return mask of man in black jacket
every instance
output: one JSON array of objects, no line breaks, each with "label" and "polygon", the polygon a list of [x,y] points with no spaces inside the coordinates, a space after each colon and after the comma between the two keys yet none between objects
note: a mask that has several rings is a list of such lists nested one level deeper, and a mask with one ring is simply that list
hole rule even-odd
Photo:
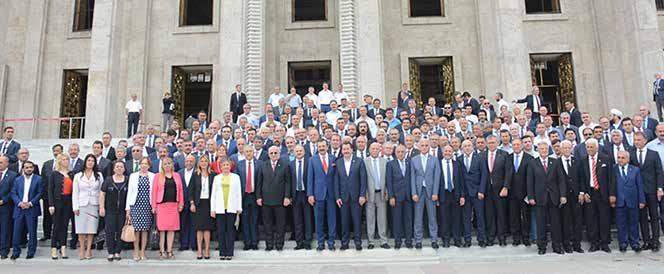
[{"label": "man in black jacket", "polygon": [[513,246],[517,246],[522,243],[529,247],[530,243],[531,207],[523,201],[527,194],[527,172],[528,166],[533,158],[531,155],[523,151],[522,139],[514,139],[512,142],[513,153],[508,156],[506,162],[511,165],[508,171],[508,181],[507,188],[509,191],[509,206],[510,228],[513,239]]},{"label": "man in black jacket", "polygon": [[291,190],[291,176],[288,163],[284,160],[280,159],[280,148],[276,146],[271,146],[268,150],[269,160],[262,163],[259,171],[261,175],[257,181],[256,190],[256,201],[257,205],[262,207],[263,221],[266,233],[266,251],[270,251],[274,248],[279,251],[283,250],[285,229],[286,207],[290,206]]},{"label": "man in black jacket", "polygon": [[566,194],[569,198],[568,203],[562,206],[561,210],[562,232],[563,249],[567,253],[577,252],[584,253],[583,249],[581,249],[580,243],[582,239],[582,228],[583,214],[581,206],[585,199],[578,199],[579,188],[578,173],[579,161],[572,156],[572,143],[568,140],[561,141],[561,156],[558,161],[563,170],[563,177],[567,186],[567,190]]},{"label": "man in black jacket", "polygon": [[638,132],[634,134],[635,149],[630,154],[631,164],[639,168],[643,181],[643,188],[645,193],[646,203],[646,207],[640,210],[640,217],[641,233],[644,243],[642,250],[650,249],[654,252],[658,252],[660,248],[659,236],[660,234],[660,213],[658,209],[659,202],[664,195],[663,186],[664,188],[664,175],[662,171],[662,164],[659,155],[654,151],[646,148],[647,140],[647,136],[642,132]]},{"label": "man in black jacket", "polygon": [[506,242],[505,238],[507,233],[504,231],[506,219],[505,212],[507,204],[507,199],[508,191],[506,187],[507,175],[507,170],[510,166],[506,160],[507,156],[506,152],[498,149],[498,141],[497,137],[493,135],[489,135],[486,139],[488,149],[482,155],[488,171],[485,203],[485,212],[488,241],[487,245],[492,246],[496,237],[500,246],[505,246]]},{"label": "man in black jacket", "polygon": [[247,103],[247,99],[245,94],[241,91],[241,85],[236,83],[235,88],[235,92],[231,95],[230,106],[230,110],[232,111],[233,115],[232,121],[236,123],[237,123],[237,119],[239,115],[243,113],[243,106]]},{"label": "man in black jacket", "polygon": [[465,205],[465,193],[463,181],[463,173],[461,164],[454,159],[454,152],[452,147],[448,145],[443,148],[443,158],[441,161],[441,180],[439,190],[439,225],[441,229],[442,246],[447,249],[450,245],[450,238],[453,238],[455,246],[462,247],[462,240],[461,229],[462,225],[461,216],[462,212],[460,207]]}]

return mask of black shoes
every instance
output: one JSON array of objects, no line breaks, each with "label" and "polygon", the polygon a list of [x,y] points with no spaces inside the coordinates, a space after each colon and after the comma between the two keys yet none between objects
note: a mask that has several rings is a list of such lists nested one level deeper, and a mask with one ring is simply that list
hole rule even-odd
[{"label": "black shoes", "polygon": [[335,251],[336,249],[334,245],[330,245],[328,248],[329,251]]},{"label": "black shoes", "polygon": [[276,249],[276,251],[283,251],[283,246],[277,246]]},{"label": "black shoes", "polygon": [[420,243],[416,243],[415,246],[416,249],[422,249],[422,244]]},{"label": "black shoes", "polygon": [[471,241],[465,241],[465,243],[463,245],[464,248],[468,248],[472,246],[472,245]]},{"label": "black shoes", "polygon": [[619,252],[624,253],[627,251],[627,247],[626,246],[622,246],[620,247],[619,248]]},{"label": "black shoes", "polygon": [[607,244],[605,244],[601,246],[601,250],[607,253],[611,253],[611,250]]},{"label": "black shoes", "polygon": [[633,246],[635,247],[632,247],[632,250],[637,253],[640,253],[642,251],[641,247],[637,246]]},{"label": "black shoes", "polygon": [[390,249],[390,248],[389,244],[385,243],[380,246],[380,247],[384,249]]},{"label": "black shoes", "polygon": [[574,246],[573,249],[574,252],[580,253],[584,253],[584,251],[580,246],[579,244],[578,246]]},{"label": "black shoes", "polygon": [[599,247],[598,246],[593,244],[589,249],[588,252],[592,253],[598,251],[599,249]]},{"label": "black shoes", "polygon": [[516,246],[515,247],[520,245],[521,243],[522,242],[518,239],[514,239],[512,245],[512,246]]},{"label": "black shoes", "polygon": [[541,255],[545,255],[546,253],[546,249],[538,249],[538,254]]},{"label": "black shoes", "polygon": [[12,260],[14,260],[18,259],[18,256],[13,255],[9,258]]},{"label": "black shoes", "polygon": [[318,251],[323,251],[325,248],[325,246],[323,245],[318,245],[316,249]]},{"label": "black shoes", "polygon": [[437,242],[432,242],[431,245],[433,249],[439,249],[439,246]]},{"label": "black shoes", "polygon": [[297,244],[295,248],[293,249],[295,250],[299,250],[304,249],[304,246],[301,244]]},{"label": "black shoes", "polygon": [[487,245],[484,241],[480,241],[479,244],[479,245],[481,248],[485,248]]},{"label": "black shoes", "polygon": [[564,253],[573,253],[573,249],[569,246],[565,246],[564,248],[563,246],[563,250],[566,252]]},{"label": "black shoes", "polygon": [[359,244],[355,245],[356,252],[357,251],[361,251],[362,249],[362,248],[361,244]]},{"label": "black shoes", "polygon": [[442,243],[442,247],[445,248],[449,248],[450,246],[450,245],[449,241],[443,241]]},{"label": "black shoes", "polygon": [[271,246],[266,246],[265,251],[269,251],[273,250],[273,247]]},{"label": "black shoes", "polygon": [[347,244],[343,244],[340,246],[340,250],[342,251],[346,251],[345,250],[349,249],[349,245]]},{"label": "black shoes", "polygon": [[401,243],[395,243],[394,249],[397,250],[399,250],[401,247]]},{"label": "black shoes", "polygon": [[562,255],[564,254],[563,250],[560,248],[555,248],[554,247],[553,252],[557,254]]},{"label": "black shoes", "polygon": [[407,242],[405,245],[407,247],[405,248],[412,249],[413,247],[412,243]]},{"label": "black shoes", "polygon": [[246,251],[251,250],[252,246],[251,248],[251,245],[244,245],[243,250]]},{"label": "black shoes", "polygon": [[374,249],[374,245],[371,243],[369,243],[367,247],[367,249],[371,250]]}]

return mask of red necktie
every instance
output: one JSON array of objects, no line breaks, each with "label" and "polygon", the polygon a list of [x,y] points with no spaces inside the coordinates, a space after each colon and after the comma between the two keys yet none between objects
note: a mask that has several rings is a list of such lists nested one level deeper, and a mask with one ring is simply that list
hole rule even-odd
[{"label": "red necktie", "polygon": [[274,173],[276,166],[276,162],[272,162],[272,167]]},{"label": "red necktie", "polygon": [[251,160],[250,162],[249,160],[247,169],[246,190],[247,193],[251,193],[253,192],[252,183],[252,175]]},{"label": "red necktie", "polygon": [[547,162],[548,161],[544,160],[542,162],[544,169],[545,173],[548,172],[548,167]]},{"label": "red necktie", "polygon": [[592,175],[593,187],[595,190],[599,190],[599,184],[598,182],[596,170],[597,170],[597,163],[594,157],[591,157],[592,163]]},{"label": "red necktie", "polygon": [[327,174],[328,172],[328,166],[327,164],[326,157],[322,157],[322,161],[324,173]]}]

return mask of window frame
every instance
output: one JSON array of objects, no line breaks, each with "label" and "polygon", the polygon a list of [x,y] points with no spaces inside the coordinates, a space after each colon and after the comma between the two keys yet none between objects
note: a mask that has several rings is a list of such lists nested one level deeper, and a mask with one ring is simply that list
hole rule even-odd
[{"label": "window frame", "polygon": [[412,7],[412,1],[418,1],[416,0],[408,0],[408,16],[411,18],[432,18],[445,17],[445,0],[438,0],[439,3],[440,1],[440,11],[441,15],[435,15],[417,16],[413,16],[412,13],[413,11],[411,7]]},{"label": "window frame", "polygon": [[295,16],[296,14],[296,7],[295,2],[299,0],[291,0],[291,15],[290,15],[292,24],[293,23],[310,22],[321,22],[328,21],[329,11],[328,12],[329,7],[328,2],[329,4],[329,0],[323,0],[324,2],[324,19],[312,20],[296,20]]}]

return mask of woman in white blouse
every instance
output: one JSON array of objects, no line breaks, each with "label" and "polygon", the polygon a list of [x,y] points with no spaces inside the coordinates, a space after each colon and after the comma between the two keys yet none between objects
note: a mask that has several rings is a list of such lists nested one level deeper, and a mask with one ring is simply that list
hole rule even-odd
[{"label": "woman in white blouse", "polygon": [[99,220],[99,200],[100,188],[104,178],[98,170],[96,158],[93,154],[88,154],[84,160],[84,170],[75,175],[72,186],[72,206],[75,217],[76,233],[81,246],[79,255],[81,260],[92,258],[91,247],[94,236],[97,232]]},{"label": "woman in white blouse", "polygon": [[126,217],[133,226],[135,230],[134,253],[134,261],[146,260],[145,252],[150,229],[152,228],[153,218],[151,204],[151,195],[155,174],[148,171],[151,164],[149,158],[145,157],[139,161],[139,171],[131,174],[129,178],[128,187],[127,200],[125,209],[126,211]]},{"label": "woman in white blouse", "polygon": [[242,201],[241,184],[239,176],[231,172],[231,164],[229,159],[221,163],[221,174],[215,176],[210,197],[210,201],[211,207],[210,212],[210,216],[216,219],[217,231],[220,248],[220,260],[232,260],[234,248],[235,224],[237,215],[242,212]]},{"label": "woman in white blouse", "polygon": [[189,185],[189,209],[192,213],[192,220],[194,228],[196,232],[197,248],[197,259],[199,260],[203,258],[210,259],[210,244],[211,232],[215,226],[214,220],[210,216],[210,192],[212,188],[215,173],[210,170],[210,161],[207,155],[203,155],[198,161],[197,167]]}]

